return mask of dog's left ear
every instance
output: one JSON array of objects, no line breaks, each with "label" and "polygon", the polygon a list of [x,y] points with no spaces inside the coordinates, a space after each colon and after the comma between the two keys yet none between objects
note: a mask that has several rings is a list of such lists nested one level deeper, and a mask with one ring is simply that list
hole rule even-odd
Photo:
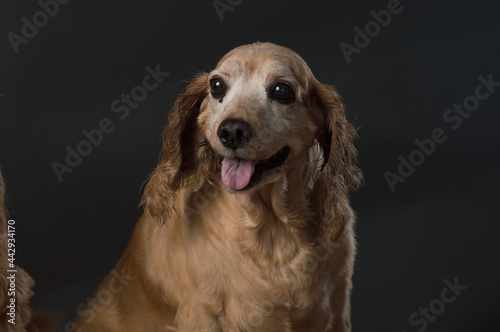
[{"label": "dog's left ear", "polygon": [[357,166],[357,153],[353,141],[356,136],[356,130],[347,119],[341,98],[333,86],[317,82],[313,85],[311,99],[315,107],[320,113],[319,135],[318,140],[323,151],[324,162],[323,166],[327,173],[327,194],[323,207],[324,228],[326,232],[325,236],[330,240],[336,239],[342,232],[346,224],[352,216],[349,200],[349,193],[358,188],[362,181],[362,175],[360,170]]},{"label": "dog's left ear", "polygon": [[[191,183],[200,175],[206,177],[207,167],[202,167],[199,155],[208,149],[203,145],[197,121],[201,106],[208,93],[207,78],[209,74],[203,73],[195,77],[178,97],[169,116],[168,123],[163,133],[163,145],[158,166],[151,175],[145,189],[140,205],[144,207],[145,214],[152,217],[161,222],[165,222],[171,215],[176,196],[175,194],[178,189]],[[205,164],[209,163],[205,159]]]}]

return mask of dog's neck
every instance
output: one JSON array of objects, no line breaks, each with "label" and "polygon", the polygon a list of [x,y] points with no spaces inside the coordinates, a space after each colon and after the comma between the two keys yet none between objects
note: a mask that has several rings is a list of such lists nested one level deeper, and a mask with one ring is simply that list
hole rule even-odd
[{"label": "dog's neck", "polygon": [[[321,230],[321,219],[319,215],[321,198],[317,196],[318,188],[321,184],[318,175],[320,171],[319,163],[321,160],[319,148],[313,145],[309,154],[302,154],[301,160],[295,160],[284,167],[270,181],[248,191],[236,192],[231,192],[223,185],[220,175],[220,169],[211,169],[210,174],[210,181],[205,181],[201,188],[186,188],[186,199],[177,201],[185,203],[176,209],[181,209],[186,218],[190,220],[190,213],[196,218],[206,216],[211,206],[217,206],[231,217],[235,231],[225,225],[220,225],[212,219],[207,223],[214,234],[229,232],[225,235],[238,243],[243,250],[250,252],[256,257],[256,253],[260,252],[260,261],[280,265],[297,254],[298,248],[313,246]],[[282,250],[276,251],[279,246]]]},{"label": "dog's neck", "polygon": [[312,165],[306,161],[296,165],[308,165],[301,168],[289,168],[275,181],[250,192],[231,193],[229,199],[235,200],[242,210],[242,216],[238,241],[242,249],[254,255],[258,252],[261,254],[259,260],[262,264],[280,266],[292,260],[299,253],[299,249],[313,245],[320,227],[320,217],[314,214],[312,206],[318,203],[312,201],[311,196],[313,189],[308,179],[313,176]]}]

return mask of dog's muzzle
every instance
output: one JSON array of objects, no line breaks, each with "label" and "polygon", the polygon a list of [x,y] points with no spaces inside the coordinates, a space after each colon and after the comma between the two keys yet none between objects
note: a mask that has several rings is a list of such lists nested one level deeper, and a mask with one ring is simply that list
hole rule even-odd
[{"label": "dog's muzzle", "polygon": [[280,166],[284,164],[288,157],[290,152],[290,147],[285,146],[269,159],[259,161],[250,159],[234,158],[219,156],[219,160],[222,166],[221,175],[224,185],[228,188],[235,191],[247,190],[260,182],[264,173]]}]

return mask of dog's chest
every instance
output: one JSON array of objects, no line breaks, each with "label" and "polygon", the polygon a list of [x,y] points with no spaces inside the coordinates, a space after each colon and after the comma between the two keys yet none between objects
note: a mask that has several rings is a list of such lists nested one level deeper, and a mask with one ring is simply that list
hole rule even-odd
[{"label": "dog's chest", "polygon": [[[184,223],[186,249],[189,283],[189,296],[183,295],[182,298],[189,298],[190,311],[194,311],[193,316],[204,316],[209,327],[216,331],[301,331],[302,322],[306,320],[323,322],[328,321],[328,316],[330,301],[324,298],[332,290],[328,288],[325,268],[328,264],[323,259],[319,260],[312,245],[300,241],[298,236],[294,238],[282,227],[269,227],[281,222],[268,213],[264,220],[256,218],[235,208],[236,204],[226,204],[222,201],[217,209],[203,209],[203,213],[191,214],[188,223]],[[197,194],[190,194],[191,201],[197,198]],[[310,331],[310,327],[303,331]]]},{"label": "dog's chest", "polygon": [[[266,264],[246,255],[244,250],[229,253],[220,252],[218,248],[207,246],[205,252],[207,261],[214,259],[211,264],[204,265],[204,269],[197,268],[192,276],[197,300],[202,303],[208,316],[212,316],[223,331],[292,331],[291,326],[297,326],[299,321],[305,318],[311,319],[311,315],[323,315],[324,310],[317,310],[323,301],[316,294],[324,294],[326,289],[324,278],[319,278],[316,272],[310,270],[311,264],[306,264],[304,258],[301,264],[290,262],[280,265]],[[229,249],[235,251],[238,249]]]}]

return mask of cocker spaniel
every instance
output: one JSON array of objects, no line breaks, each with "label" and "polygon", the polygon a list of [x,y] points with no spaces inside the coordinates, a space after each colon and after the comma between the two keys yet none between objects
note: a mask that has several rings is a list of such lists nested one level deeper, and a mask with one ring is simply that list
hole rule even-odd
[{"label": "cocker spaniel", "polygon": [[346,118],[341,100],[334,87],[318,82],[302,58],[287,48],[268,43],[256,43],[235,48],[223,57],[212,72],[197,75],[177,98],[163,136],[163,148],[158,165],[147,182],[141,204],[146,212],[137,224],[127,249],[111,274],[101,283],[94,296],[79,313],[74,327],[74,331],[280,331],[350,331],[350,295],[355,249],[353,229],[354,215],[349,202],[349,193],[359,185],[362,176],[356,165],[357,153],[353,144],[354,129]]},{"label": "cocker spaniel", "polygon": [[29,301],[33,294],[32,288],[35,282],[28,273],[23,269],[15,264],[15,250],[16,248],[15,235],[16,228],[14,220],[7,220],[7,212],[4,205],[5,195],[5,185],[1,172],[0,175],[0,332],[57,332],[58,328],[57,323],[58,315],[37,313],[32,310],[29,305]]}]

